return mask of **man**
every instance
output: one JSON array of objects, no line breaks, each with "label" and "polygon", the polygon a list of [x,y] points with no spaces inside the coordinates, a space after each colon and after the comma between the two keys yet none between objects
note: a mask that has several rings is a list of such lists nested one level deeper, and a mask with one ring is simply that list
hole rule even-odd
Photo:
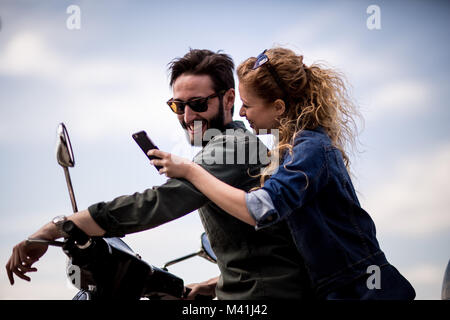
[{"label": "man", "polygon": [[[188,298],[193,298],[196,294],[211,295],[224,299],[302,298],[310,294],[309,278],[285,223],[280,223],[259,231],[224,212],[184,179],[170,179],[164,184],[133,195],[119,197],[109,202],[100,202],[67,218],[71,220],[89,236],[119,236],[152,228],[176,219],[197,209],[216,256],[221,275],[204,283],[191,285],[193,289]],[[193,159],[217,177],[227,183],[247,191],[260,183],[255,176],[261,167],[261,162],[251,161],[259,158],[255,146],[259,140],[245,128],[242,122],[232,120],[235,96],[233,70],[235,65],[229,56],[207,50],[190,50],[184,57],[173,60],[170,65],[170,84],[173,90],[173,98],[168,101],[169,106],[176,113],[180,123],[187,133],[191,144],[202,144],[203,150]],[[14,247],[12,255],[6,266],[10,282],[14,283],[13,274],[28,281],[27,272],[37,270],[31,265],[44,254],[48,247],[38,244],[30,244],[24,241]],[[52,240],[64,236],[56,223],[49,222],[30,237]],[[239,161],[243,156],[238,152],[245,152],[245,161]]]}]

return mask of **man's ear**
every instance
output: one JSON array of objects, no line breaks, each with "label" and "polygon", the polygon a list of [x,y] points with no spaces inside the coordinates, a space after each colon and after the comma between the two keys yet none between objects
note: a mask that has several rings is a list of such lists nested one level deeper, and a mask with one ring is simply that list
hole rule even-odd
[{"label": "man's ear", "polygon": [[223,100],[223,104],[224,108],[226,111],[230,111],[233,106],[235,102],[235,90],[236,89],[232,88],[228,90],[227,91],[224,95]]},{"label": "man's ear", "polygon": [[286,110],[286,106],[284,101],[282,99],[278,99],[273,102],[273,106],[275,110],[276,115],[280,116],[283,115]]}]

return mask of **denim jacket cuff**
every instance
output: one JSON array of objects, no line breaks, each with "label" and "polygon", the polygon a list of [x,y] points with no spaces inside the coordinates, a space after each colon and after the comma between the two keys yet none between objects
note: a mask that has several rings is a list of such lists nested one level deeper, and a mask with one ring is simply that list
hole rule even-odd
[{"label": "denim jacket cuff", "polygon": [[250,213],[255,220],[256,224],[255,229],[257,230],[262,228],[267,227],[279,221],[280,218],[278,213],[275,209],[272,201],[270,196],[267,191],[260,189],[246,194],[246,202],[247,208]]}]

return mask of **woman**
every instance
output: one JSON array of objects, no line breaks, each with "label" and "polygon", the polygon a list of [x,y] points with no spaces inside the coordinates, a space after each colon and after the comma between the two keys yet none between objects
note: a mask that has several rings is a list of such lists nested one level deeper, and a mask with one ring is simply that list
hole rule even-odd
[{"label": "woman", "polygon": [[375,226],[369,215],[361,208],[348,173],[349,159],[345,151],[346,144],[353,144],[354,118],[357,114],[347,92],[341,75],[335,71],[318,65],[307,66],[303,64],[303,57],[285,48],[275,48],[265,51],[256,58],[249,58],[238,67],[239,91],[243,103],[239,115],[246,117],[251,126],[257,133],[264,128],[270,131],[278,130],[279,142],[271,152],[272,162],[261,172],[261,187],[248,193],[230,186],[217,179],[197,164],[158,150],[148,152],[162,159],[153,161],[154,165],[162,166],[160,172],[170,177],[186,178],[211,200],[228,213],[259,229],[286,219],[297,248],[305,262],[311,282],[317,298],[334,299],[412,299],[416,296],[414,290],[407,280],[388,262],[376,239]]}]

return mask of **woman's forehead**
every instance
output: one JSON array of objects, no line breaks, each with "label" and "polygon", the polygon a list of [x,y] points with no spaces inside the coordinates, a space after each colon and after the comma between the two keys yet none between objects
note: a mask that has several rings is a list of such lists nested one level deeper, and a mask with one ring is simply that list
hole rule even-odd
[{"label": "woman's forehead", "polygon": [[261,98],[256,95],[256,94],[249,85],[242,82],[239,82],[239,94],[241,99],[247,101],[261,100]]}]

